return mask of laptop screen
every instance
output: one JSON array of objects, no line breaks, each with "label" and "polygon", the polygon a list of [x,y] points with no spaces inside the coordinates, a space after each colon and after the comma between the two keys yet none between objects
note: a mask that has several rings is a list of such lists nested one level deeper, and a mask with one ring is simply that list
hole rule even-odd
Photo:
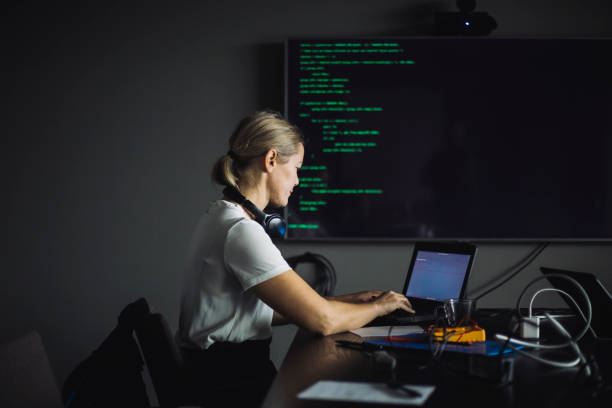
[{"label": "laptop screen", "polygon": [[465,278],[470,265],[471,256],[467,254],[450,253],[419,250],[416,255],[411,276],[405,295],[409,297],[440,301],[460,297]]},{"label": "laptop screen", "polygon": [[[589,273],[570,271],[552,268],[541,267],[540,270],[547,278],[553,287],[565,292],[573,298],[578,304],[582,312],[585,313],[587,309],[586,302],[581,292],[574,284],[567,280],[561,278],[548,276],[552,274],[561,274],[566,275],[574,279],[581,285],[588,295],[592,308],[592,314],[591,329],[594,335],[600,339],[612,339],[612,327],[609,323],[609,311],[612,307],[612,296],[595,275]],[[579,313],[575,304],[565,297],[561,295],[564,300],[575,313]]]}]

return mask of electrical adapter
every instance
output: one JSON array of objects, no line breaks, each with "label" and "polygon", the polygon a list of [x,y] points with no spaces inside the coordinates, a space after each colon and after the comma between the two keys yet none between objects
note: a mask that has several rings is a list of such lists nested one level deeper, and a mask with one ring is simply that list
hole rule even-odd
[{"label": "electrical adapter", "polygon": [[520,327],[520,337],[524,339],[539,339],[540,331],[540,316],[534,316],[532,317],[525,317],[521,318]]}]

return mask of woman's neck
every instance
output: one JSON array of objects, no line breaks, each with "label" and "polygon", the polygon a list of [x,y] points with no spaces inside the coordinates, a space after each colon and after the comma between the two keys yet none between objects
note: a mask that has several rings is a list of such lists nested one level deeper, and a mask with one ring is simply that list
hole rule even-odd
[{"label": "woman's neck", "polygon": [[257,184],[248,186],[239,184],[239,188],[242,195],[254,204],[258,208],[262,210],[268,205],[269,199],[267,191],[263,183],[259,183]]}]

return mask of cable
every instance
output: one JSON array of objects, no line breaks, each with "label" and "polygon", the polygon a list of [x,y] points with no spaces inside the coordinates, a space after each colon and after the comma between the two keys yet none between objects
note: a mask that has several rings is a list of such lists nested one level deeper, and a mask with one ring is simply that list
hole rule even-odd
[{"label": "cable", "polygon": [[523,259],[515,265],[507,270],[510,271],[515,268],[519,268],[505,279],[496,285],[477,296],[473,300],[477,300],[492,292],[506,283],[517,275],[535,260],[546,248],[550,244],[547,242],[539,245]]},{"label": "cable", "polygon": [[304,262],[315,264],[316,281],[311,285],[321,296],[333,296],[337,279],[335,269],[332,264],[327,258],[320,254],[309,252],[303,254],[290,257],[286,259],[291,268],[295,270],[298,264]]},{"label": "cable", "polygon": [[535,248],[513,265],[509,267],[496,277],[488,282],[483,284],[479,287],[472,290],[472,292],[477,292],[481,291],[485,289],[496,281],[501,279],[509,273],[518,268],[524,263],[528,261],[539,251],[543,244],[538,244]]},{"label": "cable", "polygon": [[[558,273],[555,273],[544,276],[539,276],[527,284],[519,296],[516,306],[517,315],[521,318],[520,307],[520,303],[524,295],[529,287],[536,282],[546,278],[554,277],[568,280],[578,288],[584,298],[587,306],[588,318],[585,318],[586,324],[576,337],[571,339],[574,341],[580,340],[586,333],[589,330],[592,318],[592,306],[587,293],[581,285],[574,279],[564,274]],[[557,348],[567,347],[571,343],[569,342],[559,344]],[[535,347],[547,348],[542,345],[534,343]],[[578,305],[571,296],[567,295],[576,306]],[[584,315],[578,306],[579,312],[584,319]]]},{"label": "cable", "polygon": [[[549,318],[551,322],[555,325],[559,332],[560,332],[568,338],[572,338],[568,331],[554,318],[547,312],[545,312],[545,316]],[[575,341],[572,340],[570,345],[578,356],[582,364],[586,364],[586,359]],[[586,375],[590,377],[590,368],[586,365]],[[578,307],[581,315],[583,314]],[[575,304],[576,302],[570,297]]]},{"label": "cable", "polygon": [[530,301],[528,310],[529,312],[529,317],[532,317],[532,308],[533,300],[534,302],[536,296],[543,292],[551,291],[558,292],[564,295],[572,301],[576,307],[577,310],[581,317],[586,321],[587,319],[577,303],[576,302],[568,293],[562,290],[554,288],[544,288],[539,290],[532,296],[532,297]]},{"label": "cable", "polygon": [[429,349],[431,356],[429,360],[424,364],[418,367],[418,369],[424,369],[428,367],[433,363],[439,361],[445,349],[449,339],[451,338],[453,333],[446,333],[447,324],[443,314],[441,311],[443,310],[443,306],[438,306],[435,310],[435,322],[432,326],[437,326],[439,325],[443,327],[443,341],[434,343],[434,331],[430,330],[428,337],[428,341]]},{"label": "cable", "polygon": [[[523,340],[500,334],[495,334],[494,338],[499,342],[504,342],[503,348],[508,347],[521,354],[540,362],[556,367],[566,368],[576,366],[582,364],[585,368],[585,373],[587,377],[591,375],[591,370],[585,357],[577,343],[586,333],[589,330],[592,318],[592,305],[587,293],[581,285],[574,279],[566,275],[558,273],[538,277],[529,282],[520,294],[516,305],[517,315],[521,318],[520,307],[521,301],[528,288],[536,282],[540,280],[552,277],[560,278],[568,280],[576,286],[586,301],[587,309],[587,318],[584,314],[575,299],[565,292],[554,288],[547,288],[539,290],[533,295],[530,301],[529,312],[530,318],[532,311],[532,304],[536,296],[546,291],[554,291],[562,293],[569,298],[576,307],[580,315],[585,321],[585,326],[576,336],[572,337],[570,333],[552,316],[546,311],[545,315],[552,323],[554,328],[564,337],[569,340],[556,344],[541,344]],[[570,346],[577,355],[576,359],[568,361],[560,361],[548,359],[541,357],[515,347],[514,344],[540,349],[548,350],[564,348]]]},{"label": "cable", "polygon": [[327,294],[331,296],[334,294],[335,287],[337,282],[337,278],[336,271],[333,265],[329,259],[320,254],[307,252],[306,254],[310,254],[312,256],[317,259],[326,266],[323,273],[324,273],[326,278],[325,281],[327,284],[325,289]]},{"label": "cable", "polygon": [[[566,362],[555,361],[546,359],[543,358],[515,347],[511,344],[507,344],[507,347],[519,353],[535,360],[555,367],[562,368],[569,368],[574,367],[580,363],[580,358],[577,358],[574,360]],[[514,339],[510,339],[511,342],[514,342]]]},{"label": "cable", "polygon": [[570,345],[574,350],[577,355],[576,359],[569,361],[557,361],[543,358],[515,347],[510,343],[532,347],[537,346],[537,348],[545,349],[560,348],[558,345],[543,345],[529,342],[513,338],[498,334],[495,335],[496,340],[505,340],[504,347],[508,347],[517,352],[538,361],[555,367],[564,368],[570,368],[582,363],[585,367],[585,374],[590,377],[591,371],[587,364],[586,366],[587,361],[577,344],[571,337],[565,328],[553,317],[549,314],[545,312],[545,316],[550,319],[560,333],[566,337],[570,338]]}]

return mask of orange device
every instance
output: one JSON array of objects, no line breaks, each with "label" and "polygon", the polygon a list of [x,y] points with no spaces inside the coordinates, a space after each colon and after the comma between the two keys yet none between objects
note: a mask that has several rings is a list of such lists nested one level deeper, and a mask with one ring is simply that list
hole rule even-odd
[{"label": "orange device", "polygon": [[462,326],[447,328],[445,329],[441,327],[435,327],[431,326],[427,329],[428,333],[433,334],[433,339],[437,341],[444,341],[456,343],[466,343],[470,344],[474,342],[481,342],[486,340],[485,330],[476,325],[471,326]]}]

